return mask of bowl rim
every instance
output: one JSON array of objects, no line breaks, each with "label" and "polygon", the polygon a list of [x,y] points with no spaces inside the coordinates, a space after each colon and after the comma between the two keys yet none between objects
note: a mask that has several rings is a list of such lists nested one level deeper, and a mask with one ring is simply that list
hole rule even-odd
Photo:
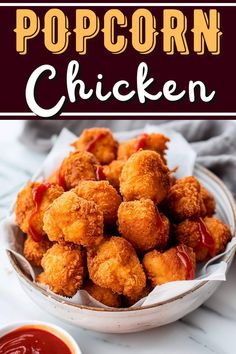
[{"label": "bowl rim", "polygon": [[[5,335],[22,327],[35,326],[39,326],[37,327],[42,328],[50,333],[59,337],[66,344],[64,338],[63,340],[63,335],[66,339],[71,345],[73,350],[73,354],[82,354],[82,353],[81,349],[76,341],[70,333],[59,325],[45,321],[33,320],[26,320],[22,321],[18,321],[8,322],[1,327],[0,330],[0,338]],[[1,332],[6,332],[2,335]]]},{"label": "bowl rim", "polygon": [[[94,311],[99,312],[108,312],[113,313],[132,312],[146,310],[161,306],[175,301],[184,297],[193,292],[206,285],[211,280],[207,280],[195,286],[190,290],[184,292],[167,300],[161,301],[157,303],[140,307],[135,308],[131,307],[127,308],[102,308],[72,303],[65,298],[61,299],[55,294],[51,292],[49,294],[47,291],[31,281],[28,278],[17,266],[14,260],[15,257],[10,251],[6,250],[8,256],[11,264],[18,276],[25,283],[26,283],[35,290],[40,293],[44,296],[48,297],[61,304],[67,305],[73,308],[78,308],[82,310]],[[226,196],[230,205],[231,209],[233,213],[234,225],[232,232],[232,237],[236,237],[236,207],[233,196],[222,180],[219,178],[212,172],[200,164],[196,163],[193,169],[197,169],[204,173],[216,183],[222,189]],[[225,257],[226,263],[229,263],[233,257],[236,249],[235,246]]]}]

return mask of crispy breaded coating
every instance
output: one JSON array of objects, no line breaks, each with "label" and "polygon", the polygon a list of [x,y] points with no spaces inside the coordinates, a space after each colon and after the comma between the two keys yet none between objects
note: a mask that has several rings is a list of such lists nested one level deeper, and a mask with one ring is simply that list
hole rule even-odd
[{"label": "crispy breaded coating", "polygon": [[231,238],[231,234],[228,226],[218,219],[211,217],[206,217],[203,219],[200,218],[195,220],[186,220],[181,223],[175,227],[175,236],[178,242],[186,245],[193,248],[193,250],[196,254],[196,260],[199,262],[205,261],[217,254],[223,252],[225,248],[227,243]]},{"label": "crispy breaded coating", "polygon": [[133,154],[128,160],[125,164],[122,171],[120,179],[120,191],[125,200],[125,201],[129,201],[144,198],[153,200],[156,203],[160,203],[166,196],[169,190],[170,184],[170,174],[169,170],[162,160],[159,154],[153,151],[144,150]]},{"label": "crispy breaded coating", "polygon": [[120,176],[125,163],[125,161],[121,160],[114,160],[108,165],[104,165],[103,168],[103,173],[104,173],[106,178],[112,186],[118,190],[119,190],[120,184]]},{"label": "crispy breaded coating", "polygon": [[116,159],[118,143],[114,138],[111,131],[107,128],[91,128],[89,129],[85,129],[80,136],[72,145],[78,150],[83,151],[87,151],[93,154],[102,165],[107,164]]},{"label": "crispy breaded coating", "polygon": [[101,287],[95,284],[90,280],[85,284],[84,288],[90,295],[98,301],[106,305],[106,306],[118,308],[121,306],[121,298],[119,294],[115,293],[111,290],[110,289]]},{"label": "crispy breaded coating", "polygon": [[37,278],[38,282],[48,285],[51,290],[56,293],[63,296],[71,297],[82,287],[85,274],[85,258],[84,253],[79,246],[74,245],[70,244],[54,244],[45,254],[42,259],[41,264],[44,270]]},{"label": "crispy breaded coating", "polygon": [[16,202],[15,212],[16,216],[16,222],[17,224],[24,233],[27,233],[29,228],[29,219],[33,211],[34,211],[35,205],[32,192],[33,188],[38,186],[41,183],[33,182],[29,182],[18,194]]},{"label": "crispy breaded coating", "polygon": [[60,186],[52,184],[47,184],[36,182],[29,182],[20,192],[17,197],[15,212],[16,216],[16,221],[21,230],[34,238],[37,234],[41,236],[45,235],[43,228],[43,218],[44,214],[47,209],[55,199],[59,197],[64,191]]},{"label": "crispy breaded coating", "polygon": [[121,202],[121,198],[115,189],[110,185],[108,181],[81,181],[78,185],[73,191],[79,196],[87,200],[95,202],[103,213],[104,221],[105,224],[110,225],[116,223],[117,217],[117,213],[119,206]]},{"label": "crispy breaded coating", "polygon": [[195,270],[196,266],[195,255],[192,249],[184,245],[179,245],[181,246],[173,247],[163,253],[154,250],[148,253],[144,256],[143,263],[144,269],[146,273],[148,278],[151,282],[153,287],[169,282],[173,281],[184,280],[189,280],[194,278]]},{"label": "crispy breaded coating", "polygon": [[149,199],[142,199],[137,201],[123,202],[120,206],[118,212],[118,221],[119,231],[121,235],[125,238],[133,245],[136,250],[140,252],[144,252],[156,248],[162,251],[167,245],[169,234],[169,222],[164,214],[160,214],[155,205],[153,201]]},{"label": "crispy breaded coating", "polygon": [[110,289],[114,292],[128,296],[132,299],[136,299],[142,292],[146,285],[146,279],[145,274],[134,249],[128,241],[121,237],[116,237],[114,236],[109,239],[102,242],[97,248],[88,252],[87,257],[89,275],[94,283],[102,287]]},{"label": "crispy breaded coating", "polygon": [[78,185],[79,181],[84,180],[96,180],[96,173],[98,165],[98,161],[96,159],[93,154],[85,151],[75,151],[77,152],[70,153],[63,161],[58,171],[57,179],[57,183],[62,186],[66,190],[70,190]]},{"label": "crispy breaded coating", "polygon": [[203,201],[203,203],[205,207],[205,212],[202,213],[202,216],[212,216],[215,214],[216,204],[216,203],[212,194],[205,188],[201,185],[201,192],[200,190],[201,197]]},{"label": "crispy breaded coating", "polygon": [[77,196],[77,194],[73,191],[69,191],[64,193],[49,207],[44,216],[44,229],[47,234],[49,239],[52,241],[62,242],[63,241],[70,242],[87,247],[98,245],[103,237],[103,214],[99,207],[94,202],[86,200]]},{"label": "crispy breaded coating", "polygon": [[197,217],[205,213],[205,207],[201,195],[201,186],[197,179],[193,176],[189,176],[179,179],[170,189],[168,195],[165,201],[168,211],[171,217],[176,221],[181,221],[193,217]]},{"label": "crispy breaded coating", "polygon": [[167,147],[167,143],[169,142],[169,138],[162,134],[156,133],[148,134],[144,133],[137,137],[137,138],[129,140],[119,144],[118,150],[118,154],[117,158],[120,160],[127,160],[131,155],[139,150],[139,149],[156,151],[156,152],[160,154],[164,162],[166,162],[165,157],[165,155]]},{"label": "crispy breaded coating", "polygon": [[41,241],[37,242],[32,239],[33,238],[28,236],[24,243],[24,246],[23,253],[25,257],[32,265],[40,267],[39,266],[41,265],[41,261],[43,256],[50,247],[52,247],[53,243],[48,240],[48,238],[44,237]]},{"label": "crispy breaded coating", "polygon": [[152,291],[152,287],[149,285],[147,285],[143,290],[141,294],[135,299],[130,299],[130,298],[126,296],[122,296],[122,307],[130,307],[134,305],[135,303],[144,298]]},{"label": "crispy breaded coating", "polygon": [[46,182],[53,184],[57,184],[58,186],[58,170],[54,170],[45,180],[45,182]]}]

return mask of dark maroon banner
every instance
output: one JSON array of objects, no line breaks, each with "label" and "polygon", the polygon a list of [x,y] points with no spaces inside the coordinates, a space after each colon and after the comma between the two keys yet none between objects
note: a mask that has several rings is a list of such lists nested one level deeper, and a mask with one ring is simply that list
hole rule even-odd
[{"label": "dark maroon banner", "polygon": [[[55,105],[63,94],[66,98],[61,112],[162,112],[236,112],[236,104],[234,83],[236,79],[235,64],[236,52],[234,48],[234,26],[236,14],[236,7],[213,6],[200,8],[208,14],[210,8],[217,9],[220,13],[220,29],[222,33],[220,40],[220,55],[213,55],[206,50],[203,55],[199,55],[193,51],[193,10],[199,7],[179,7],[173,4],[173,7],[182,11],[187,18],[186,38],[189,50],[189,55],[182,55],[176,52],[172,55],[167,55],[163,50],[163,36],[161,30],[163,26],[163,13],[164,7],[146,7],[156,17],[156,27],[158,32],[156,48],[150,54],[140,54],[131,46],[131,18],[134,11],[145,6],[141,5],[137,7],[119,7],[127,18],[128,23],[126,28],[119,29],[118,33],[126,36],[128,43],[126,50],[120,54],[112,54],[105,49],[103,32],[99,32],[94,38],[88,40],[87,55],[81,55],[75,51],[76,41],[74,30],[75,26],[75,10],[80,8],[78,5],[74,7],[62,7],[58,5],[47,7],[24,7],[34,10],[40,18],[40,29],[39,34],[28,42],[26,55],[20,55],[16,50],[16,35],[14,31],[16,24],[16,10],[22,7],[0,7],[0,36],[2,45],[0,70],[1,80],[0,112],[31,112],[26,100],[25,91],[28,80],[34,70],[44,64],[52,65],[58,74],[52,81],[45,75],[38,81],[35,96],[39,105],[45,108],[49,108]],[[175,102],[170,102],[163,97],[155,101],[148,100],[144,103],[140,103],[136,93],[128,102],[120,102],[113,97],[104,102],[100,101],[94,96],[87,100],[82,100],[79,96],[74,104],[69,101],[66,82],[67,67],[71,60],[77,61],[80,66],[79,78],[85,82],[87,87],[94,90],[98,80],[97,75],[103,74],[102,82],[104,93],[110,90],[119,79],[129,81],[130,89],[136,89],[136,78],[138,65],[143,62],[147,64],[149,70],[148,77],[154,78],[154,82],[150,87],[149,91],[153,94],[163,89],[163,85],[169,80],[175,80],[177,84],[177,91],[186,90],[186,96]],[[45,13],[52,7],[62,9],[69,20],[69,29],[72,33],[69,37],[69,46],[63,54],[52,54],[45,48],[43,28]],[[196,99],[194,103],[189,101],[188,92],[188,85],[190,80],[200,80],[205,84],[208,93],[215,90],[215,97],[209,102],[202,102],[196,90]],[[102,29],[104,15],[111,7],[99,7],[87,6],[99,16]]]}]

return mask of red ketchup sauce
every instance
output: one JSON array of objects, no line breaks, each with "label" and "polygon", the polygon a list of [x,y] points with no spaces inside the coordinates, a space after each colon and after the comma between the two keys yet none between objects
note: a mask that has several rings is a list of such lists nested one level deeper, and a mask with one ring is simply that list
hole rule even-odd
[{"label": "red ketchup sauce", "polygon": [[102,180],[106,180],[106,176],[103,171],[103,167],[102,166],[98,166],[96,170],[96,180],[98,181]]},{"label": "red ketchup sauce", "polygon": [[200,241],[199,242],[198,247],[203,247],[207,248],[211,257],[214,257],[216,254],[215,244],[214,240],[209,231],[203,219],[200,217],[198,220],[198,226],[201,237]]},{"label": "red ketchup sauce", "polygon": [[144,133],[140,135],[136,143],[135,142],[134,150],[136,153],[139,149],[143,149],[146,145],[146,143],[148,136],[148,134],[146,133]]},{"label": "red ketchup sauce", "polygon": [[66,344],[60,338],[49,332],[38,328],[30,327],[22,327],[5,335],[0,338],[0,354],[60,354],[72,354],[72,352]]},{"label": "red ketchup sauce", "polygon": [[194,267],[193,266],[188,254],[187,253],[183,245],[179,245],[178,247],[177,245],[177,255],[185,267],[187,271],[187,275],[186,280],[190,280],[194,279],[195,275]]},{"label": "red ketchup sauce", "polygon": [[156,217],[157,227],[161,227],[163,223],[160,213],[157,206],[156,207]]},{"label": "red ketchup sauce", "polygon": [[85,149],[86,151],[91,152],[96,146],[97,142],[106,137],[107,135],[107,133],[101,133],[99,134],[92,139],[90,143],[89,142]]},{"label": "red ketchup sauce", "polygon": [[50,183],[43,183],[38,186],[32,189],[34,190],[32,192],[33,196],[33,200],[35,204],[35,209],[32,213],[29,220],[29,231],[34,241],[39,242],[42,240],[43,236],[42,234],[38,233],[33,224],[34,218],[37,214],[39,210],[43,198],[45,193],[51,185]]}]

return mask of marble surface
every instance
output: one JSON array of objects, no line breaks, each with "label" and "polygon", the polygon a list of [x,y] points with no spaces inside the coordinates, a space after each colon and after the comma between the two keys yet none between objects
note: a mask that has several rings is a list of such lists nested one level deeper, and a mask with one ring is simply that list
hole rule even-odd
[{"label": "marble surface", "polygon": [[[78,342],[84,354],[116,354],[120,353],[125,354],[179,353],[184,354],[212,353],[223,354],[227,353],[232,354],[236,352],[235,345],[236,321],[236,258],[234,261],[228,274],[227,279],[207,302],[197,310],[178,321],[169,325],[140,333],[123,335],[102,334],[72,327],[52,317],[34,304],[25,294],[21,288],[16,277],[9,264],[0,259],[0,327],[9,322],[25,320],[42,320],[57,324],[68,330]],[[0,122],[0,220],[6,215],[7,209],[12,202],[17,191],[36,170],[45,156],[29,151],[16,140],[23,122],[12,122]]]}]

